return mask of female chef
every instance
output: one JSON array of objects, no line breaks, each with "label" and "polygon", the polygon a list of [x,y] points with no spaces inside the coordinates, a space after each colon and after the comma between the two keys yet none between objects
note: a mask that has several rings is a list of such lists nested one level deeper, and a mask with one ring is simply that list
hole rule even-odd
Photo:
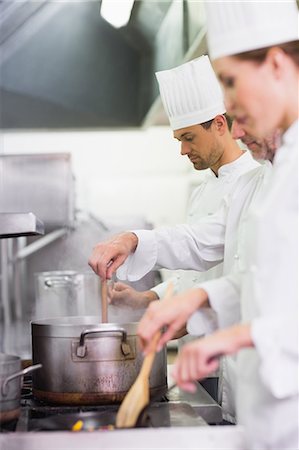
[{"label": "female chef", "polygon": [[216,72],[224,89],[227,110],[237,121],[247,133],[261,137],[276,129],[282,129],[282,146],[277,150],[274,160],[274,168],[263,202],[247,216],[247,248],[244,248],[244,265],[240,267],[241,287],[241,311],[242,323],[220,331],[185,346],[176,363],[173,376],[181,387],[192,390],[192,381],[204,377],[217,366],[217,357],[222,354],[231,354],[238,351],[237,394],[237,407],[238,423],[244,424],[250,449],[298,449],[298,231],[298,102],[299,68],[298,17],[296,2],[272,2],[207,2],[209,52]]}]

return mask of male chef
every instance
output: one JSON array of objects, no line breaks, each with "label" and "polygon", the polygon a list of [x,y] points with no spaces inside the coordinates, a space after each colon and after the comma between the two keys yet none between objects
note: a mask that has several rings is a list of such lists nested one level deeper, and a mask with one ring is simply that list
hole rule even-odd
[{"label": "male chef", "polygon": [[[231,135],[225,112],[221,90],[207,56],[203,56],[197,59],[170,70],[163,71],[157,73],[161,97],[172,128],[174,137],[181,142],[181,155],[187,155],[196,170],[208,169],[202,182],[192,195],[188,213],[188,223],[192,225],[201,220],[208,220],[219,208],[224,198],[232,193],[239,177],[251,171],[259,166],[248,151],[242,151]],[[200,272],[187,271],[177,275],[175,284],[176,292],[182,291],[206,280],[219,277],[223,274],[223,267],[221,263],[223,256],[223,249],[212,261],[206,260]],[[165,282],[152,290],[144,293],[140,305],[144,306],[152,300],[163,297],[165,289]],[[112,258],[102,253],[103,247],[100,243],[96,248],[90,260],[91,267],[100,274],[97,266],[101,259],[108,257],[108,263]],[[195,334],[202,334],[202,328],[198,322]],[[233,421],[233,415],[227,414],[226,419]],[[176,244],[174,240],[173,248],[176,252]],[[128,294],[133,292],[128,286]],[[123,285],[116,285],[117,290]],[[118,263],[117,258],[113,264]],[[134,293],[140,298],[139,293]],[[225,404],[223,406],[225,412]]]}]

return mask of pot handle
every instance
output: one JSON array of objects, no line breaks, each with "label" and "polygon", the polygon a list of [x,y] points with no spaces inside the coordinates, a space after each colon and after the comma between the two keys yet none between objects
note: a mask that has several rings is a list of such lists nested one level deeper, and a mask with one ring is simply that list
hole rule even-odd
[{"label": "pot handle", "polygon": [[125,356],[129,354],[131,352],[130,347],[127,342],[127,333],[125,329],[123,328],[114,328],[106,329],[98,328],[94,328],[92,329],[87,329],[82,332],[80,336],[79,347],[78,345],[76,353],[78,357],[83,358],[85,357],[86,353],[86,347],[84,342],[86,337],[91,334],[106,333],[120,333],[122,337],[121,345],[121,349],[123,353]]},{"label": "pot handle", "polygon": [[21,377],[31,372],[39,369],[42,368],[42,364],[38,364],[31,366],[24,369],[10,376],[5,379],[2,385],[1,392],[3,397],[5,397],[8,393],[8,386],[9,382],[16,378]]},{"label": "pot handle", "polygon": [[68,276],[63,276],[65,277],[53,277],[49,278],[44,281],[45,286],[48,288],[62,287],[72,285],[76,286],[78,283],[77,281]]}]

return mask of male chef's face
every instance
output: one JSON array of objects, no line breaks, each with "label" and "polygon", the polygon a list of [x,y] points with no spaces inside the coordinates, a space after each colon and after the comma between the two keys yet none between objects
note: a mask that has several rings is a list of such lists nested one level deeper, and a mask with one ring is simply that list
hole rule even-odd
[{"label": "male chef's face", "polygon": [[234,140],[240,139],[249,149],[252,153],[253,157],[258,160],[268,160],[272,161],[274,157],[275,152],[278,147],[280,143],[280,133],[277,131],[270,134],[267,138],[263,139],[258,139],[246,133],[242,127],[235,118],[232,123],[231,133]]},{"label": "male chef's face", "polygon": [[208,129],[203,128],[200,124],[187,127],[174,131],[174,137],[181,142],[181,155],[187,155],[196,170],[203,170],[209,168],[213,169],[213,168],[218,166],[223,153],[223,149],[219,142],[216,127],[213,120],[212,126]]}]

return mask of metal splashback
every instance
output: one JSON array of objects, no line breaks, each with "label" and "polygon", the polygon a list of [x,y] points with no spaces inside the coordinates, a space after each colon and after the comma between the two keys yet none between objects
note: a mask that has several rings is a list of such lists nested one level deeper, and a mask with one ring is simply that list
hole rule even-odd
[{"label": "metal splashback", "polygon": [[9,238],[23,236],[40,235],[44,234],[44,225],[34,214],[30,212],[31,213],[0,213],[0,239],[5,238]]}]

